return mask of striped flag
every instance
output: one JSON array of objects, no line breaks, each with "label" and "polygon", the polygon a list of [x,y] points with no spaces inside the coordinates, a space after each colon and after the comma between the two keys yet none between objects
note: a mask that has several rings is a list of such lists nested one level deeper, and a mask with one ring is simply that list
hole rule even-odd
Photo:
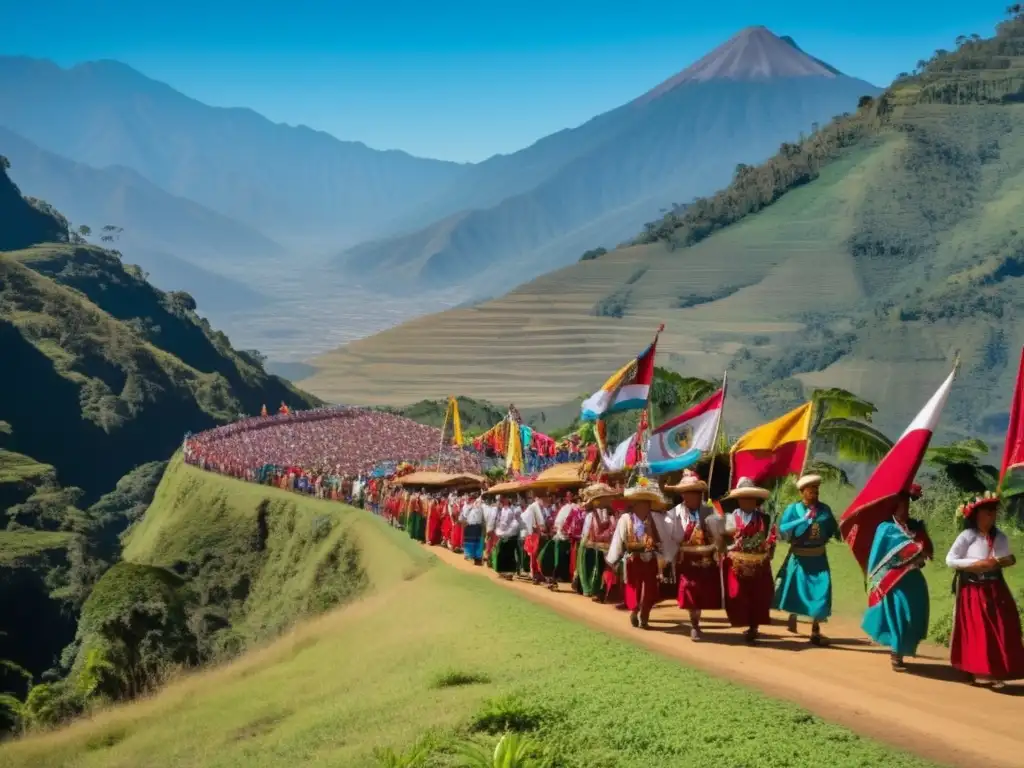
[{"label": "striped flag", "polygon": [[646,408],[654,373],[654,362],[658,336],[636,359],[624,366],[605,382],[598,391],[583,401],[581,408],[581,421],[595,421],[613,413]]},{"label": "striped flag", "polygon": [[703,453],[713,450],[719,427],[725,392],[723,387],[702,402],[695,405],[682,414],[660,426],[651,433],[647,445],[647,463],[652,474],[660,475],[690,467],[700,459]]}]

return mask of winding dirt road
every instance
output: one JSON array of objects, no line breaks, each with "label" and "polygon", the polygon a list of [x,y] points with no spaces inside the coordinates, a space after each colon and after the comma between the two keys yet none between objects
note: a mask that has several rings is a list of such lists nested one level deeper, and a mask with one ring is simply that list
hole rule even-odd
[{"label": "winding dirt road", "polygon": [[[501,583],[531,600],[572,618],[703,670],[756,688],[768,695],[789,699],[824,719],[844,725],[853,731],[950,766],[1016,768],[1024,767],[1024,685],[1009,686],[1001,692],[970,686],[949,666],[946,648],[923,646],[920,658],[908,660],[909,672],[901,675],[890,670],[887,650],[871,644],[852,621],[832,620],[822,628],[832,643],[826,648],[815,648],[807,642],[807,625],[801,625],[801,636],[790,635],[783,623],[763,628],[764,639],[754,649],[744,644],[741,631],[728,628],[723,612],[711,612],[705,619],[705,641],[692,643],[685,614],[673,602],[663,601],[652,613],[650,632],[631,628],[625,613],[565,591],[555,592],[518,580]],[[460,556],[435,547],[436,556],[454,568],[498,580],[490,569],[474,567]]]}]

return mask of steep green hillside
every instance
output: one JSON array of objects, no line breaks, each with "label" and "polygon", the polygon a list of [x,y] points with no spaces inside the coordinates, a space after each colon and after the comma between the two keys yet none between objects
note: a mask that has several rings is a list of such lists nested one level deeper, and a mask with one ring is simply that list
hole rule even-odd
[{"label": "steep green hillside", "polygon": [[979,434],[995,444],[1002,438],[1017,352],[1024,340],[1024,226],[1024,16],[1008,20],[990,40],[964,40],[955,53],[945,54],[797,144],[786,144],[764,166],[739,166],[730,187],[648,226],[638,242],[541,277],[496,300],[412,321],[313,360],[319,370],[302,385],[346,402],[401,402],[453,392],[527,406],[561,402],[597,385],[628,356],[643,348],[660,321],[667,325],[659,350],[659,363],[690,375],[715,377],[728,368],[734,386],[726,419],[732,432],[799,402],[807,386],[843,386],[880,405],[881,428],[897,433],[941,381],[958,349],[965,365],[942,425],[950,432]]},{"label": "steep green hillside", "polygon": [[[196,304],[186,292],[165,293],[152,287],[137,268],[122,264],[117,253],[86,245],[41,242],[52,234],[42,227],[11,243],[0,257],[0,337],[8,369],[19,374],[0,378],[0,417],[14,429],[8,448],[56,467],[62,483],[82,487],[90,501],[109,489],[131,468],[147,461],[167,458],[185,434],[257,412],[262,404],[286,401],[300,407],[312,401],[277,378],[267,375],[257,360],[234,350],[225,336],[195,314]],[[0,177],[1,209],[19,217],[28,207],[4,172]],[[53,230],[61,226],[57,215],[48,220]]]},{"label": "steep green hillside", "polygon": [[[59,674],[62,651],[75,636],[75,621],[98,579],[120,558],[120,534],[148,505],[167,460],[185,434],[259,412],[260,405],[286,401],[299,408],[316,401],[265,372],[256,356],[234,350],[226,337],[197,315],[194,300],[186,293],[163,293],[148,284],[139,268],[122,264],[116,252],[69,242],[66,221],[44,203],[24,198],[7,175],[8,162],[0,157],[0,249],[0,286],[0,344],[4,369],[0,381],[0,659],[10,659],[25,667],[37,678],[49,669]],[[0,671],[0,691],[16,690],[9,670]]]}]

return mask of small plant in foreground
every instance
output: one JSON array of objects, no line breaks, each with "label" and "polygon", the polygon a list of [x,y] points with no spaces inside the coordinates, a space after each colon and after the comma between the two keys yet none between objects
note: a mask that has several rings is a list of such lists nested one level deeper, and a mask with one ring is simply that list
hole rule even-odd
[{"label": "small plant in foreground", "polygon": [[475,744],[465,743],[458,752],[465,762],[462,764],[467,768],[540,768],[543,764],[537,743],[531,739],[515,733],[505,733],[500,739],[493,752]]},{"label": "small plant in foreground", "polygon": [[544,707],[531,704],[514,695],[510,695],[492,699],[485,703],[483,709],[474,716],[469,728],[471,732],[482,732],[494,735],[507,732],[522,733],[535,730],[551,715]]}]

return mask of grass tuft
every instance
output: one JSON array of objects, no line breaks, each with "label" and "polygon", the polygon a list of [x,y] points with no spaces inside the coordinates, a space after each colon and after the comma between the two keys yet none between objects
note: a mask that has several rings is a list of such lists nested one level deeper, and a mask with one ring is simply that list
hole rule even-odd
[{"label": "grass tuft", "polygon": [[467,672],[455,670],[450,670],[441,674],[435,678],[430,687],[436,689],[441,689],[459,687],[471,685],[486,684],[491,682],[490,676],[484,674]]}]

